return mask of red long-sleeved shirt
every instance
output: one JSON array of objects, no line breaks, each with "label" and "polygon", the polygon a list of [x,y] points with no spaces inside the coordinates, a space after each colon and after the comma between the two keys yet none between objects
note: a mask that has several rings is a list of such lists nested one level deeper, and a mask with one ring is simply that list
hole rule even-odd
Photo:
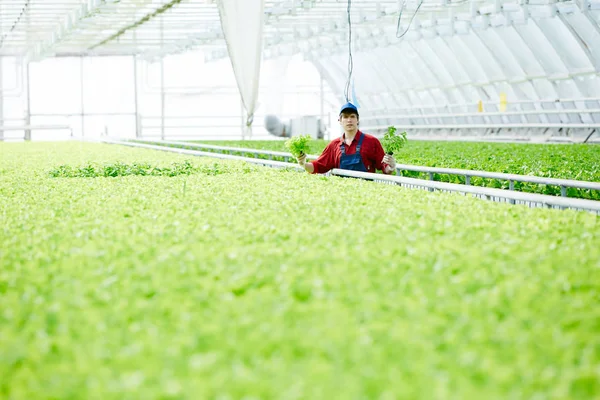
[{"label": "red long-sleeved shirt", "polygon": [[[388,164],[381,163],[385,153],[380,141],[376,137],[364,133],[359,130],[353,140],[350,146],[345,145],[345,153],[348,155],[355,154],[357,145],[362,134],[364,137],[360,151],[361,157],[368,172],[374,173],[378,170],[384,171]],[[321,174],[328,172],[332,169],[340,167],[341,153],[340,147],[345,135],[342,137],[332,140],[324,150],[317,160],[312,161],[314,168],[314,173]]]}]

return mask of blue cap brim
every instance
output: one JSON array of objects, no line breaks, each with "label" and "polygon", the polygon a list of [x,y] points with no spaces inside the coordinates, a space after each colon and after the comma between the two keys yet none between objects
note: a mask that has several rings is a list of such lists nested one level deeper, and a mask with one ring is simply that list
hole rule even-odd
[{"label": "blue cap brim", "polygon": [[358,111],[356,106],[355,106],[351,103],[347,103],[342,106],[342,107],[339,114],[341,114],[345,112],[349,112],[356,113],[358,116]]}]

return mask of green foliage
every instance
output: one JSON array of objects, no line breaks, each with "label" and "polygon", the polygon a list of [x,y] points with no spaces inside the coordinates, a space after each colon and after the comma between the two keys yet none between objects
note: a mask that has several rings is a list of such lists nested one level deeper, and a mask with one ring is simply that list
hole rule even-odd
[{"label": "green foliage", "polygon": [[[174,176],[129,176],[118,179],[52,179],[46,171],[54,165],[134,163],[162,166],[184,162],[184,156],[155,151],[86,143],[29,143],[0,143],[0,305],[0,398],[5,399],[462,399],[589,399],[600,398],[597,306],[600,289],[600,219],[590,214],[492,203],[464,196],[415,190],[357,180],[249,167],[245,163],[203,158],[194,159],[195,166],[225,169],[229,174]],[[340,219],[340,199],[352,199],[352,211]],[[293,195],[302,187],[301,201]],[[361,229],[347,229],[358,221]]]},{"label": "green foliage", "polygon": [[310,154],[310,143],[312,139],[310,135],[300,135],[292,137],[285,142],[286,147],[296,159],[304,154]]},{"label": "green foliage", "polygon": [[175,162],[168,166],[154,166],[149,163],[136,163],[128,164],[120,162],[96,165],[91,164],[81,167],[73,167],[69,165],[61,165],[50,170],[49,175],[52,177],[71,178],[78,177],[114,177],[135,175],[146,176],[167,176],[171,177],[181,175],[188,175],[198,173],[209,175],[215,175],[228,172],[228,169],[218,164],[197,167],[189,160],[180,163]]},{"label": "green foliage", "polygon": [[[411,140],[401,149],[395,153],[396,160],[402,160],[403,164],[488,171],[526,175],[600,182],[600,146],[577,144],[572,145],[558,144],[487,143],[461,142],[436,142]],[[285,151],[283,141],[275,140],[271,141],[208,141],[204,143],[226,146],[259,148],[264,150]],[[560,194],[560,187],[525,183],[515,183],[515,189],[519,191],[555,195]],[[591,190],[570,188],[566,191],[569,197],[600,200],[600,192]],[[508,182],[503,180],[487,179],[472,177],[471,184],[479,186],[508,188]],[[434,174],[435,180],[454,183],[465,183],[465,176]],[[326,147],[328,141],[315,139],[312,143],[312,151],[318,154]],[[428,174],[410,171],[400,171],[403,176],[428,179]]]},{"label": "green foliage", "polygon": [[392,155],[397,152],[405,146],[408,141],[406,136],[406,132],[396,134],[396,129],[394,126],[390,126],[387,131],[384,135],[381,141],[382,146],[387,154]]}]

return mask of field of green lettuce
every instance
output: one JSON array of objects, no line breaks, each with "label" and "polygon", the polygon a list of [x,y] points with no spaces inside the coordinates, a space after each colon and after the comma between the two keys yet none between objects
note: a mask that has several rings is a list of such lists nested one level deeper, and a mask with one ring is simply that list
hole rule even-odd
[{"label": "field of green lettuce", "polygon": [[584,212],[537,209],[488,202],[457,195],[407,189],[365,181],[270,169],[232,161],[198,158],[113,145],[72,142],[54,143],[0,143],[0,399],[502,399],[591,399],[600,397],[600,217]]},{"label": "field of green lettuce", "polygon": [[[399,164],[419,165],[436,167],[491,171],[496,172],[600,182],[600,146],[583,144],[568,145],[562,144],[480,143],[470,142],[434,142],[409,140],[407,145],[394,155]],[[287,152],[283,140],[251,141],[202,141],[202,143],[234,147],[243,147]],[[526,192],[560,195],[560,187],[515,182],[515,189]],[[471,184],[481,186],[507,189],[509,185],[508,181],[471,177]],[[600,195],[598,191],[567,188],[567,196],[572,197],[600,200]],[[455,183],[465,183],[465,177],[442,174],[434,174],[434,180]],[[311,143],[312,154],[316,155],[320,154],[329,141],[314,139]],[[402,171],[403,176],[429,179],[428,174],[410,171]]]}]

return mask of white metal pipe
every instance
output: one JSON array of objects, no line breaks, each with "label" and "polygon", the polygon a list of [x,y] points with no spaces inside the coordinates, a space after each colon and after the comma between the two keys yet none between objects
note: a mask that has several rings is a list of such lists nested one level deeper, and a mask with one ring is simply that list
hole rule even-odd
[{"label": "white metal pipe", "polygon": [[[3,76],[3,65],[4,59],[0,54],[0,124],[2,124],[4,117],[4,103]],[[3,131],[0,131],[0,141],[4,141],[4,135]],[[3,32],[3,26],[1,18],[0,21],[0,33]],[[0,15],[2,15],[2,5],[0,2]]]},{"label": "white metal pipe", "polygon": [[600,213],[600,201],[571,198],[539,194],[527,193],[515,191],[491,188],[486,188],[475,186],[408,178],[379,174],[366,173],[348,170],[334,169],[330,173],[334,175],[352,177],[372,180],[383,181],[410,186],[417,186],[451,192],[466,193],[494,198],[499,198],[507,200],[541,204],[547,207],[557,206],[561,208],[572,208]]},{"label": "white metal pipe", "polygon": [[[161,110],[161,139],[165,140],[165,76],[164,55],[160,59],[160,88]],[[161,49],[164,44],[164,36],[163,19],[161,15],[160,20],[160,37]]]},{"label": "white metal pipe", "polygon": [[426,114],[410,114],[398,115],[394,114],[372,115],[361,118],[361,121],[381,119],[414,119],[437,118],[475,117],[496,116],[509,116],[532,115],[565,114],[591,114],[600,113],[600,109],[590,109],[581,108],[577,109],[549,110],[550,109],[536,110],[507,111],[505,112],[482,112],[460,113],[448,113]]},{"label": "white metal pipe", "polygon": [[[521,100],[517,99],[508,101],[510,105],[534,104],[539,105],[546,104],[562,105],[564,103],[589,102],[600,102],[600,98],[596,97],[584,98],[563,98],[527,100]],[[407,107],[398,108],[391,110],[384,110],[388,113],[393,112],[398,112],[410,110],[416,110],[424,108],[439,108],[440,106],[435,106],[422,104],[420,105],[414,105]],[[477,108],[478,103],[455,103],[441,106],[448,109],[455,108],[464,108],[466,107]],[[482,101],[482,105],[498,105],[500,100],[495,101]]]},{"label": "white metal pipe", "polygon": [[324,134],[325,128],[325,116],[324,95],[325,97],[324,90],[324,78],[320,70],[319,71],[320,95],[320,118],[319,127],[320,131]]},{"label": "white metal pipe", "polygon": [[38,130],[71,130],[72,128],[68,125],[35,125],[25,124],[27,125],[4,126],[0,124],[0,132],[9,131],[17,131]]},{"label": "white metal pipe", "polygon": [[137,56],[133,54],[133,70],[134,80],[133,84],[134,88],[134,105],[135,125],[135,129],[136,137],[140,137],[142,134],[141,120],[139,112],[139,106],[138,93],[139,89],[138,74],[138,67]]},{"label": "white metal pipe", "polygon": [[161,57],[160,66],[160,81],[161,89],[160,93],[161,109],[161,139],[165,140],[165,102],[166,98],[165,87],[165,74],[164,61],[164,57]]},{"label": "white metal pipe", "polygon": [[[398,164],[396,170],[400,171],[404,170],[409,171],[455,175],[490,178],[495,179],[551,185],[596,190],[600,191],[600,182],[596,182],[542,177],[475,170],[421,166],[404,164]],[[194,143],[174,141],[163,141],[143,140],[147,142],[161,144],[209,149],[219,151],[225,151],[283,157],[292,157],[291,153],[255,149],[212,145],[200,143]],[[312,160],[317,159],[319,155],[307,155],[307,159]]]},{"label": "white metal pipe", "polygon": [[[26,102],[26,107],[25,126],[29,127],[31,124],[31,93],[30,70],[30,64],[31,63],[27,62],[26,71],[26,83],[27,87]],[[31,140],[31,131],[28,127],[25,131],[25,141]]]},{"label": "white metal pipe", "polygon": [[[3,65],[4,59],[1,55],[0,58],[0,127],[2,127],[2,125],[4,118],[4,101],[3,80]],[[3,131],[0,131],[0,141],[3,141],[4,137],[4,135]],[[0,27],[0,31],[1,33],[2,26],[1,24]],[[1,5],[0,7],[0,13],[2,12]]]},{"label": "white metal pipe", "polygon": [[[429,129],[434,130],[447,129],[445,130],[456,129],[499,129],[503,128],[522,129],[550,129],[554,128],[557,129],[561,128],[568,129],[600,129],[600,124],[577,124],[567,123],[563,124],[557,123],[522,123],[524,124],[509,123],[503,124],[493,123],[487,124],[459,124],[431,125],[424,124],[422,125],[393,125],[400,130],[425,130]],[[369,130],[386,129],[391,125],[387,124],[385,125],[380,125],[363,127],[360,129]]]},{"label": "white metal pipe", "polygon": [[[194,143],[177,141],[159,140],[161,141],[147,139],[143,139],[144,142],[147,142],[159,144],[174,145],[190,147],[194,147],[204,149],[210,149],[218,151],[223,151],[258,154],[270,156],[287,157],[291,157],[290,153],[274,151],[256,149],[225,146],[212,145],[200,143]],[[307,159],[315,159],[319,156],[311,155],[307,155]]]},{"label": "white metal pipe", "polygon": [[85,85],[84,76],[84,58],[80,56],[80,95],[81,129],[81,136],[84,137],[85,135],[85,110],[84,83]]}]

